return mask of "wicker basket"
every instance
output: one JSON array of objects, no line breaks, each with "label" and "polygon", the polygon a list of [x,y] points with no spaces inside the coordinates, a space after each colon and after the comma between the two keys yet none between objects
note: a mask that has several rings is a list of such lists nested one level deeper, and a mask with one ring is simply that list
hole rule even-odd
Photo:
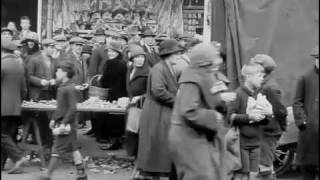
[{"label": "wicker basket", "polygon": [[96,75],[92,77],[89,82],[89,97],[94,97],[92,96],[98,97],[103,100],[107,100],[108,98],[109,90],[111,89],[107,88],[102,88],[98,86],[98,78],[102,76],[100,75]]}]

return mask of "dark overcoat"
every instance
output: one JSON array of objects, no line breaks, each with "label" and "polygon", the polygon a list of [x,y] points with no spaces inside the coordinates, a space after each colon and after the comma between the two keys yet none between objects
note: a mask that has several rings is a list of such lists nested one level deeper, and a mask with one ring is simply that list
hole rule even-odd
[{"label": "dark overcoat", "polygon": [[139,142],[137,166],[140,169],[146,172],[169,173],[170,171],[172,161],[169,156],[168,139],[168,134],[173,105],[178,87],[178,83],[176,79],[170,71],[168,65],[163,61],[159,61],[150,71],[147,86],[147,93],[140,119],[139,134]]},{"label": "dark overcoat", "polygon": [[108,51],[106,47],[100,47],[94,50],[93,50],[91,58],[89,62],[88,77],[91,78],[96,75],[98,74],[102,74],[103,70],[103,66],[105,62],[109,59],[108,56]]},{"label": "dark overcoat", "polygon": [[21,114],[21,105],[23,97],[24,96],[25,96],[27,92],[24,68],[19,59],[14,55],[9,55],[1,58],[1,116],[20,116]]},{"label": "dark overcoat", "polygon": [[80,58],[76,57],[76,55],[70,50],[65,53],[63,57],[60,58],[60,61],[69,61],[72,65],[73,63],[75,73],[72,79],[72,82],[76,84],[76,85],[83,84],[86,80],[85,74],[84,73],[86,64],[82,62]]},{"label": "dark overcoat", "polygon": [[226,179],[224,168],[224,154],[225,150],[224,135],[226,132],[226,122],[216,119],[216,108],[221,105],[222,101],[217,96],[213,96],[210,92],[210,89],[213,85],[214,79],[209,79],[210,75],[189,67],[183,73],[180,80],[180,84],[174,107],[169,134],[169,140],[171,155],[177,168],[178,179],[185,180],[189,179],[200,180],[219,180]]},{"label": "dark overcoat", "polygon": [[299,131],[298,143],[297,152],[297,163],[300,165],[312,165],[319,166],[319,71],[316,67],[301,77],[298,81],[294,100],[293,109],[294,118],[296,123],[298,127],[305,122],[307,123],[306,129]]}]

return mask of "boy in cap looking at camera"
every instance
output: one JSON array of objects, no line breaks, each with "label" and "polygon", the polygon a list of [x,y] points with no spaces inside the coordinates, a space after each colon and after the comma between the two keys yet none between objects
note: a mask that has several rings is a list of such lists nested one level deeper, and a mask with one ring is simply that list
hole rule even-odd
[{"label": "boy in cap looking at camera", "polygon": [[77,176],[76,180],[87,180],[87,176],[85,172],[85,169],[82,156],[79,150],[78,151],[76,128],[76,105],[77,101],[75,85],[71,80],[75,74],[74,69],[72,64],[68,62],[63,62],[58,65],[56,73],[56,79],[60,85],[58,89],[57,98],[57,110],[56,108],[54,119],[50,121],[50,127],[56,137],[56,141],[54,143],[52,151],[51,158],[48,169],[47,175],[39,178],[41,180],[50,180],[53,174],[56,169],[60,159],[68,153],[72,152],[73,160],[77,170]]}]

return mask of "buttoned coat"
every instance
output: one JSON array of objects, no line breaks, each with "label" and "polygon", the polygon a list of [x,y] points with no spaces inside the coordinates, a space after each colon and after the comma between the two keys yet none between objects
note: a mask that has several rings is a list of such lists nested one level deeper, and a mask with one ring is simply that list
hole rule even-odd
[{"label": "buttoned coat", "polygon": [[305,122],[307,124],[305,130],[299,130],[297,153],[297,163],[300,165],[312,165],[319,166],[319,69],[314,68],[301,77],[298,81],[294,100],[293,109],[294,118],[296,123],[298,127]]},{"label": "buttoned coat", "polygon": [[23,96],[25,96],[27,92],[25,76],[24,68],[19,59],[14,55],[9,55],[1,58],[1,116],[20,116],[21,114],[21,105],[23,98]]},{"label": "buttoned coat", "polygon": [[138,154],[137,166],[144,171],[162,173],[169,173],[170,171],[172,161],[171,160],[168,147],[168,133],[173,106],[178,87],[178,83],[176,79],[170,71],[168,65],[163,61],[159,61],[150,71],[147,84],[147,93],[141,114],[140,123]]}]

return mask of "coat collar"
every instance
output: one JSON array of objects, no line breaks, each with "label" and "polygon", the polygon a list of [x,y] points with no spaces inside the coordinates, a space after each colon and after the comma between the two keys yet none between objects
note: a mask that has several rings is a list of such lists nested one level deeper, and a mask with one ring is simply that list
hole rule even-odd
[{"label": "coat collar", "polygon": [[174,82],[177,87],[178,87],[178,83],[177,79],[173,74],[170,69],[168,64],[163,60],[159,63],[163,63],[161,64],[163,65],[165,72],[166,75],[167,73]]}]

